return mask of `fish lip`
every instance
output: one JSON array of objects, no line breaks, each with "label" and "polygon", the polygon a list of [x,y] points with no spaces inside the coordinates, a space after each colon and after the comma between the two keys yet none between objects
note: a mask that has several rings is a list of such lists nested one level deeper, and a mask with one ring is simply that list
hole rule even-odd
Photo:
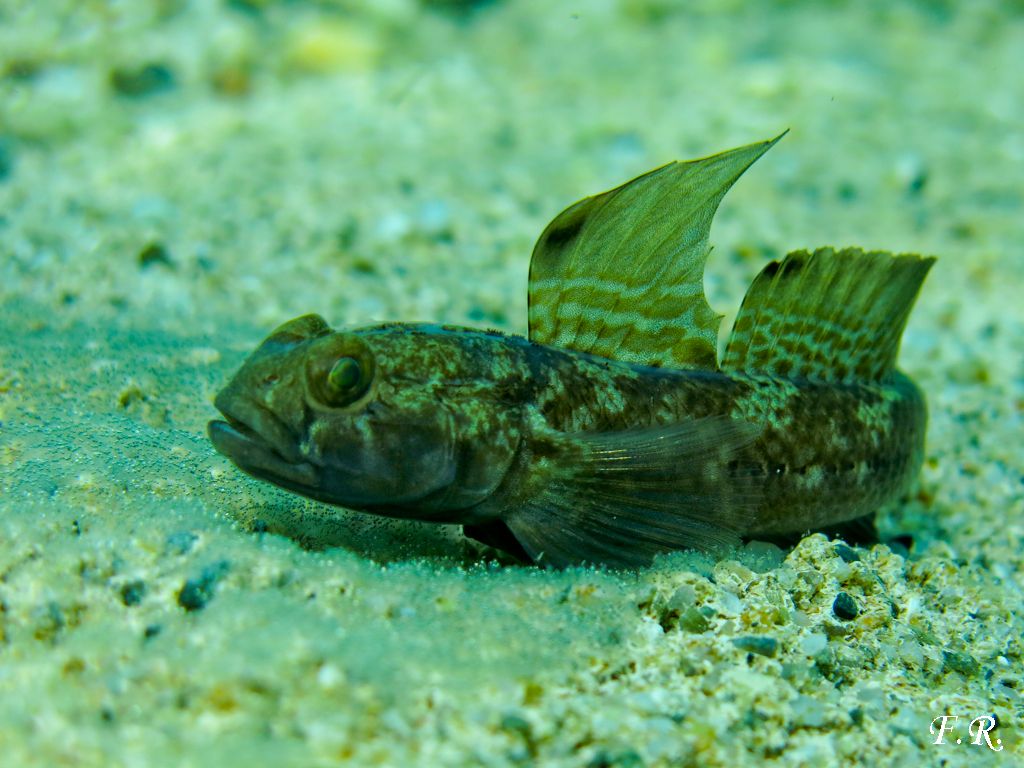
[{"label": "fish lip", "polygon": [[225,422],[243,436],[260,444],[286,462],[293,464],[305,463],[306,459],[296,447],[297,441],[285,424],[270,409],[247,397],[231,396],[231,392],[227,391],[219,394],[213,403],[224,417]]},{"label": "fish lip", "polygon": [[282,485],[295,485],[305,488],[315,488],[319,480],[317,468],[308,462],[292,462],[282,456],[255,432],[240,422],[223,420],[211,420],[207,426],[208,435],[216,450],[248,473],[262,479],[269,479]]},{"label": "fish lip", "polygon": [[267,475],[291,483],[297,483],[305,487],[315,487],[318,481],[318,470],[294,446],[289,430],[273,413],[255,403],[244,401],[230,403],[214,402],[224,419],[211,420],[208,424],[208,435],[216,450],[230,459],[241,468],[251,474],[268,479]]}]

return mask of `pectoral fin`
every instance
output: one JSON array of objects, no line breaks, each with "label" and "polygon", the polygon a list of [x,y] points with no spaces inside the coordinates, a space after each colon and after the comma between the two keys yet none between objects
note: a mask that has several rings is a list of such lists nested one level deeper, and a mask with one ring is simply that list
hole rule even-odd
[{"label": "pectoral fin", "polygon": [[737,544],[741,532],[748,529],[761,497],[757,468],[743,462],[738,454],[760,434],[760,427],[723,417],[710,417],[650,428],[611,432],[537,435],[534,450],[539,488],[504,521],[529,555],[539,563],[559,567],[586,562],[621,567],[646,565],[660,552],[687,548],[706,549]]}]

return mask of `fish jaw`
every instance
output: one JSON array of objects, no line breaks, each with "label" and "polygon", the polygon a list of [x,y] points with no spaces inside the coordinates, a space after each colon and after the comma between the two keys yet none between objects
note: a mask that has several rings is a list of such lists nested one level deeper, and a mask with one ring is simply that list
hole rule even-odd
[{"label": "fish jaw", "polygon": [[216,450],[229,459],[241,469],[256,478],[268,480],[287,488],[304,492],[319,485],[319,471],[309,462],[291,463],[257,435],[243,425],[221,420],[211,420],[208,424],[208,435]]},{"label": "fish jaw", "polygon": [[239,397],[229,388],[218,394],[214,404],[225,418],[221,420],[211,420],[208,425],[208,435],[216,450],[250,475],[302,492],[319,487],[321,472],[294,448],[295,442],[286,426],[270,411],[249,400]]},{"label": "fish jaw", "polygon": [[414,491],[399,491],[406,462],[395,456],[383,457],[360,442],[357,429],[340,430],[333,436],[332,430],[313,427],[301,443],[272,411],[229,387],[218,395],[214,403],[225,418],[209,421],[208,435],[216,450],[249,475],[320,501],[349,508],[391,514],[381,509],[400,509],[439,492],[453,479],[454,471],[445,452],[431,451],[430,434],[423,435],[416,425],[406,425],[403,434],[410,447],[428,467],[417,474]]},{"label": "fish jaw", "polygon": [[226,420],[211,420],[208,425],[208,435],[216,450],[249,475],[322,502],[389,516],[424,518],[423,514],[416,514],[408,506],[443,490],[453,477],[453,470],[440,465],[406,497],[388,489],[397,484],[386,466],[357,466],[348,462],[332,461],[328,466],[320,466],[310,461],[294,460],[282,454],[257,431],[230,417]]}]

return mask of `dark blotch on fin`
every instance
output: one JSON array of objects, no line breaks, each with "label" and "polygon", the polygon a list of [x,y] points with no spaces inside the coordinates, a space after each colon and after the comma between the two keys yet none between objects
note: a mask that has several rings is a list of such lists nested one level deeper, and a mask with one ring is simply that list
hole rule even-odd
[{"label": "dark blotch on fin", "polygon": [[761,279],[774,278],[781,273],[781,278],[787,278],[795,276],[803,267],[805,263],[803,258],[799,254],[795,253],[790,255],[782,262],[774,260],[766,265],[761,271],[760,275]]},{"label": "dark blotch on fin", "polygon": [[794,276],[801,271],[805,263],[804,258],[798,254],[793,254],[791,257],[786,259],[782,266],[782,278],[788,278]]},{"label": "dark blotch on fin", "polygon": [[562,226],[550,230],[545,234],[544,243],[545,247],[559,248],[564,247],[575,238],[578,236],[586,219],[582,216],[572,221],[571,221]]},{"label": "dark blotch on fin", "polygon": [[708,233],[719,202],[744,171],[782,137],[692,161],[669,163],[604,193],[581,200],[558,215],[541,234],[531,258],[529,285],[529,338],[535,342],[637,364],[679,369],[715,370],[720,316],[709,306],[703,288],[704,266],[709,252]]}]

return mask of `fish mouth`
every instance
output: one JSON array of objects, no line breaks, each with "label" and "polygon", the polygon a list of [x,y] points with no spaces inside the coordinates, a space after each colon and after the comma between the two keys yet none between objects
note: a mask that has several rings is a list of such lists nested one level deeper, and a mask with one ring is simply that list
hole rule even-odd
[{"label": "fish mouth", "polygon": [[309,489],[318,486],[319,473],[316,467],[305,459],[292,445],[290,436],[286,428],[273,414],[257,406],[239,405],[230,410],[220,404],[216,404],[225,420],[210,420],[207,429],[208,435],[216,450],[228,458],[244,471],[258,478],[268,480],[287,488]]}]

